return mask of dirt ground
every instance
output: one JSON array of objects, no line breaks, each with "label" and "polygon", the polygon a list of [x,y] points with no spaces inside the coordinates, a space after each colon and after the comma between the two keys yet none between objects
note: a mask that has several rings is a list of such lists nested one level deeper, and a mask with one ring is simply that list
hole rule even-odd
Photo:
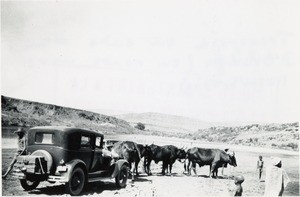
[{"label": "dirt ground", "polygon": [[[251,147],[229,147],[235,151],[238,165],[236,168],[230,166],[224,170],[224,176],[219,171],[219,177],[215,179],[208,178],[209,168],[206,166],[201,168],[197,167],[198,176],[188,176],[183,173],[183,163],[176,161],[173,167],[172,175],[164,176],[160,175],[161,169],[161,163],[156,164],[152,163],[151,167],[153,175],[148,177],[140,166],[139,170],[141,174],[134,183],[128,182],[126,188],[122,189],[115,188],[114,180],[103,182],[88,184],[86,189],[83,194],[87,196],[93,195],[114,196],[233,196],[233,191],[235,187],[234,183],[231,177],[238,175],[243,175],[246,181],[242,184],[244,192],[243,196],[262,196],[264,192],[264,182],[265,174],[263,174],[263,181],[259,183],[256,168],[256,163],[258,155],[262,155],[265,161],[265,165],[268,165],[270,156],[276,156],[281,157],[284,169],[286,170],[290,179],[290,182],[285,189],[284,196],[299,196],[299,153],[276,151],[254,148],[252,152]],[[36,189],[29,192],[24,191],[21,187],[19,181],[12,176],[8,176],[6,180],[2,180],[2,196],[9,196],[13,195],[22,196],[32,196],[57,195],[68,196],[65,192],[63,185],[53,184],[46,182],[41,183]],[[145,136],[119,136],[123,141],[127,138],[142,143],[150,143],[154,140],[156,144],[162,145],[167,144],[190,146],[208,147],[213,146],[224,146],[224,144],[217,145],[191,142],[173,138],[160,138]],[[15,150],[14,144],[14,139],[2,139],[2,174],[7,168]]]}]

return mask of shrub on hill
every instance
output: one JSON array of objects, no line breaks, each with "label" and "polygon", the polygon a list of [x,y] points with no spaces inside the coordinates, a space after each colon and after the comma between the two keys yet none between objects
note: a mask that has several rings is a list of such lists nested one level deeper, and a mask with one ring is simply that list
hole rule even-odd
[{"label": "shrub on hill", "polygon": [[134,127],[140,130],[144,130],[145,129],[145,125],[143,123],[139,122],[140,123],[136,123],[138,124]]}]

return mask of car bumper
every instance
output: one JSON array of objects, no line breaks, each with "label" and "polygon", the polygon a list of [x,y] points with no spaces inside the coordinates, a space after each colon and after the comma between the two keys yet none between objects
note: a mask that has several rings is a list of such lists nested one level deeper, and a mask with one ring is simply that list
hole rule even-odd
[{"label": "car bumper", "polygon": [[18,179],[26,179],[26,177],[24,173],[22,173],[15,172],[13,173],[13,177],[14,177]]},{"label": "car bumper", "polygon": [[53,182],[64,183],[68,182],[68,178],[64,176],[49,176],[47,180],[50,182]]}]

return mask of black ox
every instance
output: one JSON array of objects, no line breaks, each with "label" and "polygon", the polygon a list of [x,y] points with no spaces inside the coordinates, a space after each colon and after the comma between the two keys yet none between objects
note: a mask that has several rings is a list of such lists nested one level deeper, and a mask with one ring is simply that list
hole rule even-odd
[{"label": "black ox", "polygon": [[144,167],[147,174],[150,175],[152,174],[150,168],[151,161],[154,160],[155,163],[157,163],[161,161],[163,162],[162,171],[162,175],[165,175],[165,171],[168,170],[168,166],[169,168],[169,173],[172,174],[172,166],[176,160],[177,159],[185,159],[186,155],[185,151],[182,149],[180,149],[175,146],[171,145],[159,146],[152,144],[149,146],[147,146],[151,149],[148,149],[147,156],[145,156],[145,160]]},{"label": "black ox", "polygon": [[188,172],[189,176],[191,174],[191,170],[190,166],[192,163],[192,167],[195,174],[197,174],[196,171],[196,164],[198,164],[200,168],[201,167],[205,165],[209,165],[210,167],[209,178],[212,174],[217,176],[217,174],[218,168],[223,166],[229,164],[235,167],[237,166],[236,160],[234,152],[233,153],[233,154],[226,153],[225,151],[218,149],[208,149],[193,147],[195,148],[192,148],[188,149],[187,153],[188,165]]},{"label": "black ox", "polygon": [[[144,162],[143,167],[144,167],[144,171],[147,172],[146,168],[147,164],[147,163],[149,160],[149,156],[151,156],[151,150],[150,146],[141,144],[137,144],[141,159],[144,158]],[[137,174],[138,176],[138,172],[136,172]]]}]

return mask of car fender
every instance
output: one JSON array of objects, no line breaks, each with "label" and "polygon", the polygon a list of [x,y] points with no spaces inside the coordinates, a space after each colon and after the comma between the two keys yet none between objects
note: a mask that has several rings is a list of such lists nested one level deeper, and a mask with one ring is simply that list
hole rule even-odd
[{"label": "car fender", "polygon": [[123,159],[119,159],[121,160],[116,161],[114,165],[115,165],[114,168],[114,170],[111,176],[111,178],[115,178],[118,174],[122,166],[125,165],[128,167],[129,167],[129,163],[125,160]]},{"label": "car fender", "polygon": [[66,180],[63,182],[68,182],[70,180],[71,174],[76,166],[78,166],[78,165],[82,167],[85,173],[87,173],[86,165],[85,164],[82,160],[76,159],[71,161],[70,161],[65,164],[66,167],[67,165],[67,172],[63,173],[61,173],[61,176],[63,180]]}]

